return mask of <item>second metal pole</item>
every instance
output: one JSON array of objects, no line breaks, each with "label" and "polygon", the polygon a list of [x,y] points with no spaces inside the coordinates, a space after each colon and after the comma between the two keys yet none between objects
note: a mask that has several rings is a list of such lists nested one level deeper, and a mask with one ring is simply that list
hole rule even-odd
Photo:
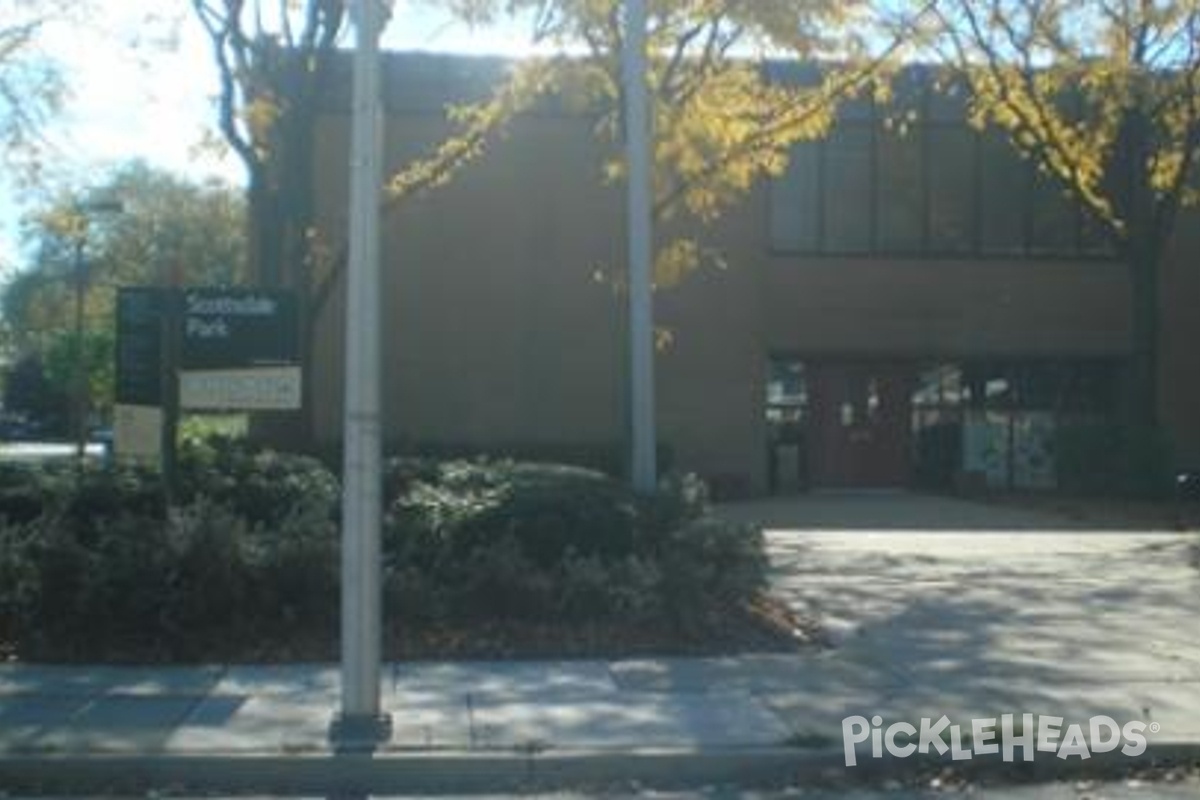
[{"label": "second metal pole", "polygon": [[354,74],[346,318],[342,549],[341,592],[342,704],[330,734],[341,749],[367,750],[389,735],[391,725],[380,709],[380,676],[382,641],[381,506],[382,427],[381,414],[381,280],[379,242],[379,210],[382,179],[382,124],[378,43],[385,12],[380,0],[356,0],[354,5],[357,40]]},{"label": "second metal pole", "polygon": [[626,0],[623,62],[628,180],[628,224],[630,363],[631,480],[634,490],[642,494],[652,494],[657,485],[653,293],[653,142],[647,67],[647,16],[645,0]]}]

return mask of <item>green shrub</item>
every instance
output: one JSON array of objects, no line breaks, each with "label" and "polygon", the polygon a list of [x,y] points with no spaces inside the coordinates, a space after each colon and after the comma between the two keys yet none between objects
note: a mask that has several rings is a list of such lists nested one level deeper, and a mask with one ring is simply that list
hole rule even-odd
[{"label": "green shrub", "polygon": [[264,622],[276,635],[322,632],[331,635],[335,632],[338,615],[339,559],[339,528],[321,508],[314,507],[291,512],[274,526],[256,525],[246,543],[252,549],[257,603],[269,610]]},{"label": "green shrub", "polygon": [[414,566],[410,563],[396,563],[385,550],[383,572],[383,603],[389,614],[398,615],[405,625],[428,625],[444,621],[450,616],[449,601],[445,587],[435,574]]},{"label": "green shrub", "polygon": [[29,522],[48,513],[60,513],[80,521],[95,521],[111,519],[124,515],[143,515],[165,519],[166,505],[160,476],[153,469],[132,465],[103,466],[89,463],[80,468],[72,461],[40,464],[0,466],[0,518],[17,523]]},{"label": "green shrub", "polygon": [[679,528],[710,514],[710,499],[708,487],[697,475],[690,474],[669,474],[660,481],[658,492],[648,500],[641,500],[644,526],[652,530],[669,530]]},{"label": "green shrub", "polygon": [[251,526],[231,509],[205,501],[176,510],[164,522],[125,514],[87,527],[67,516],[46,516],[21,526],[8,525],[0,530],[4,550],[0,560],[0,629],[28,655],[67,660],[90,657],[211,659],[221,654],[246,654],[243,648],[278,645],[296,636],[332,638],[337,610],[337,541],[335,527],[328,521],[289,517],[276,527]]},{"label": "green shrub", "polygon": [[444,574],[448,595],[448,608],[453,618],[460,620],[528,620],[545,618],[553,596],[554,587],[551,575],[531,562],[518,542],[510,536],[502,536],[462,553]]},{"label": "green shrub", "polygon": [[654,621],[662,616],[664,605],[662,573],[656,561],[640,556],[630,556],[623,559],[605,560],[594,555],[585,557],[569,552],[555,577],[556,595],[553,608],[560,619],[580,622],[600,620],[619,621],[631,624]]},{"label": "green shrub", "polygon": [[0,463],[0,520],[19,525],[31,522],[43,514],[52,498],[62,493],[55,484],[62,477],[56,473],[36,465],[15,463]]},{"label": "green shrub", "polygon": [[617,618],[634,622],[652,621],[661,618],[666,610],[666,600],[663,590],[663,568],[661,563],[652,557],[635,555],[609,565],[608,599],[610,613]]},{"label": "green shrub", "polygon": [[52,658],[205,658],[261,642],[269,646],[296,635],[333,637],[337,611],[337,530],[334,517],[339,489],[335,477],[314,460],[218,443],[185,454],[184,489],[175,508],[168,509],[160,475],[151,469],[120,465],[77,471],[73,463],[0,469],[0,644],[16,642],[21,652]]},{"label": "green shrub", "polygon": [[[315,460],[258,450],[235,443],[210,442],[186,451],[181,462],[181,489],[168,509],[160,479],[151,471],[122,467],[76,473],[74,468],[0,469],[0,499],[10,502],[0,523],[0,646],[14,644],[23,656],[62,659],[199,659],[250,658],[292,652],[293,642],[315,644],[322,658],[333,652],[338,619],[339,549],[336,479]],[[407,459],[388,463],[383,541],[384,595],[387,616],[405,625],[456,626],[518,622],[573,625],[595,622],[695,629],[723,611],[753,599],[765,584],[766,564],[760,532],[709,517],[705,486],[694,477],[671,476],[656,497],[642,499],[602,473],[558,465],[478,460],[442,462]]]},{"label": "green shrub", "polygon": [[608,563],[596,555],[582,556],[570,550],[565,555],[560,566],[560,573],[556,576],[559,589],[554,602],[558,614],[569,620],[602,619],[617,612],[614,600],[614,577]]},{"label": "green shrub", "polygon": [[11,523],[5,522],[0,525],[0,646],[17,644],[27,631],[28,609],[36,602],[41,589],[41,580],[37,569],[28,556],[29,542],[36,533],[31,530],[32,522]]},{"label": "green shrub", "polygon": [[747,525],[736,524],[715,518],[708,517],[695,520],[682,527],[661,532],[658,562],[662,577],[662,592],[665,606],[678,622],[691,625],[702,622],[706,616],[730,604],[749,599],[765,588],[768,565],[761,530]]},{"label": "green shrub", "polygon": [[77,477],[62,474],[53,484],[59,496],[55,498],[55,505],[61,504],[64,511],[70,518],[86,527],[91,523],[128,517],[159,521],[165,521],[167,514],[166,498],[160,472],[147,467],[135,465],[120,465],[106,466],[88,465]]},{"label": "green shrub", "polygon": [[623,485],[599,473],[572,467],[487,460],[443,462],[406,459],[390,463],[387,482],[392,494],[384,535],[386,594],[403,608],[437,609],[448,617],[465,619],[576,620],[625,619],[637,622],[663,619],[696,621],[754,597],[765,586],[766,562],[760,533],[710,517],[705,485],[693,476],[671,476],[663,481],[660,493],[649,499],[637,498]]},{"label": "green shrub", "polygon": [[186,414],[179,422],[179,439],[189,446],[203,445],[217,439],[236,440],[244,440],[248,432],[250,419],[248,414],[231,413],[219,414],[193,414]]},{"label": "green shrub", "polygon": [[393,529],[403,531],[405,536],[445,550],[444,557],[463,558],[502,539],[511,538],[525,557],[544,569],[561,562],[568,550],[583,554],[618,556],[632,552],[638,523],[637,503],[627,489],[599,472],[559,465],[480,460],[447,462],[431,467],[415,461],[402,462],[393,469],[398,494],[391,503],[389,515]]},{"label": "green shrub", "polygon": [[179,484],[182,503],[193,502],[202,497],[227,506],[253,524],[278,525],[291,515],[322,516],[333,519],[337,513],[340,491],[338,479],[323,463],[312,457],[257,448],[241,440],[215,438],[182,448],[179,463]]},{"label": "green shrub", "polygon": [[164,526],[129,516],[96,519],[86,523],[66,515],[48,514],[16,530],[14,550],[29,581],[16,604],[17,640],[29,651],[67,658],[84,657],[98,646],[109,651],[142,651],[158,639],[161,606],[170,598],[169,550],[166,545]]}]

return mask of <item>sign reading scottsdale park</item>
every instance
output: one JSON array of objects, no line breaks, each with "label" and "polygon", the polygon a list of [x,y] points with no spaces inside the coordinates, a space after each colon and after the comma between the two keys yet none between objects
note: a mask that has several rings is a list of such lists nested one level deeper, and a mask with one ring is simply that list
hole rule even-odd
[{"label": "sign reading scottsdale park", "polygon": [[248,369],[266,366],[295,365],[298,357],[296,304],[293,294],[266,290],[186,289],[182,291],[180,368],[185,371],[216,369]]},{"label": "sign reading scottsdale park", "polygon": [[[295,410],[301,405],[296,297],[292,293],[277,290],[241,289],[132,287],[121,291],[118,306],[118,403],[153,406],[160,405],[159,374],[177,374],[180,407],[194,410]],[[163,366],[173,349],[177,352],[174,364]],[[164,340],[175,340],[178,349],[159,345]]]},{"label": "sign reading scottsdale park", "polygon": [[181,408],[200,410],[295,410],[301,405],[301,372],[298,362],[297,318],[295,298],[291,293],[253,289],[187,289],[182,291],[179,325],[180,329],[179,386]]}]

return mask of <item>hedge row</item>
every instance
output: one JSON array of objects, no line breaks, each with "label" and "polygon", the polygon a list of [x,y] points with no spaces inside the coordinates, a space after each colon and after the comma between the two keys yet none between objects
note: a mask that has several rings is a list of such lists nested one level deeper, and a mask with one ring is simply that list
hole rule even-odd
[{"label": "hedge row", "polygon": [[[156,472],[128,467],[97,469],[6,467],[0,470],[0,644],[28,658],[186,660],[271,657],[316,652],[335,641],[338,601],[338,481],[319,461],[226,442],[187,449],[181,458],[181,493],[169,507]],[[704,486],[691,477],[668,480],[657,497],[642,500],[600,473],[566,466],[507,461],[405,459],[389,462],[385,481],[384,590],[387,617],[407,625],[460,626],[513,621],[567,625],[594,621],[700,630],[710,621],[753,600],[765,584],[766,561],[759,532],[708,517]]]}]

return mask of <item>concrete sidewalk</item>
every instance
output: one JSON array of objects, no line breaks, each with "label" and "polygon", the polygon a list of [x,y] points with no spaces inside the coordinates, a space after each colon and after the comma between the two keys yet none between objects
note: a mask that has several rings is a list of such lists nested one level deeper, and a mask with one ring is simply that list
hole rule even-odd
[{"label": "concrete sidewalk", "polygon": [[[680,661],[444,663],[390,665],[382,687],[385,709],[393,714],[394,736],[370,757],[336,755],[328,745],[328,726],[337,707],[338,671],[332,666],[246,666],[157,669],[97,667],[0,666],[0,790],[126,793],[181,786],[193,791],[323,794],[353,790],[372,793],[469,792],[616,785],[633,781],[658,786],[784,781],[795,774],[804,755],[789,747],[790,727],[746,681],[758,671],[780,682],[796,661],[749,656],[715,661]],[[810,754],[823,768],[841,753],[827,750]],[[662,687],[680,676],[687,676],[688,686]]]},{"label": "concrete sidewalk", "polygon": [[[810,500],[818,507],[771,504],[768,536],[776,591],[798,610],[821,615],[836,646],[787,654],[749,654],[722,658],[547,662],[389,664],[382,687],[385,708],[394,715],[395,734],[377,755],[371,769],[435,770],[441,777],[477,775],[481,787],[495,786],[497,775],[548,774],[576,782],[584,776],[654,780],[656,775],[711,781],[743,775],[793,775],[805,770],[844,772],[841,724],[848,715],[881,716],[885,724],[946,716],[970,730],[971,720],[1028,713],[1064,717],[1064,726],[1100,715],[1147,723],[1151,753],[1200,754],[1200,575],[1190,561],[1195,540],[1185,534],[1087,531],[1028,515],[1007,518],[1009,529],[889,529],[827,530],[809,520],[835,514],[830,503],[849,503],[856,518],[901,520],[939,514],[943,523],[979,515],[994,526],[989,507],[926,499],[876,497]],[[338,672],[333,666],[223,666],[172,668],[0,666],[0,776],[106,763],[112,771],[164,763],[208,769],[267,762],[295,777],[330,755],[327,732],[338,699]],[[1052,775],[1081,766],[1039,753],[1038,768]],[[885,773],[911,765],[868,759],[861,768]],[[753,519],[764,510],[744,505],[723,512]]]},{"label": "concrete sidewalk", "polygon": [[[662,748],[734,748],[784,745],[790,728],[743,679],[730,683],[716,672],[722,666],[744,679],[757,668],[771,674],[794,666],[793,659],[749,656],[722,662],[689,661],[436,663],[387,666],[383,690],[383,707],[393,715],[395,732],[384,751],[521,751]],[[338,703],[339,672],[332,666],[247,666],[179,668],[88,668],[13,666],[0,668],[0,748],[9,753],[204,754],[255,754],[318,753],[326,751],[328,727]],[[682,668],[694,678],[686,688],[656,686],[663,677],[677,675]]]}]

